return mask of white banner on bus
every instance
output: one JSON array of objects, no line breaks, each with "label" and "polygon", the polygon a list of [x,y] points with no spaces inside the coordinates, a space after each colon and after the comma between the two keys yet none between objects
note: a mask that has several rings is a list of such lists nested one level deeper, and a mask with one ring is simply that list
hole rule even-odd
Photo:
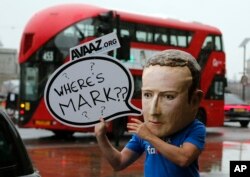
[{"label": "white banner on bus", "polygon": [[113,32],[108,34],[90,41],[79,45],[72,48],[70,48],[70,60],[73,60],[81,58],[85,56],[87,56],[99,54],[103,54],[107,52],[115,49],[120,47],[120,45],[116,32]]}]

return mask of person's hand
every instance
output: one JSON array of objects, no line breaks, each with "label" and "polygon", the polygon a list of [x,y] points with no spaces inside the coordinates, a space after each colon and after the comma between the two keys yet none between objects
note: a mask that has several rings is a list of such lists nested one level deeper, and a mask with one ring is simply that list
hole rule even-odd
[{"label": "person's hand", "polygon": [[138,119],[134,118],[130,119],[134,122],[132,123],[128,123],[127,126],[128,130],[129,128],[129,132],[137,134],[139,137],[146,140],[148,137],[153,135],[151,131],[147,128],[146,124]]},{"label": "person's hand", "polygon": [[103,118],[100,118],[100,123],[96,124],[95,127],[95,133],[96,137],[104,136],[106,134],[108,125],[104,120]]}]

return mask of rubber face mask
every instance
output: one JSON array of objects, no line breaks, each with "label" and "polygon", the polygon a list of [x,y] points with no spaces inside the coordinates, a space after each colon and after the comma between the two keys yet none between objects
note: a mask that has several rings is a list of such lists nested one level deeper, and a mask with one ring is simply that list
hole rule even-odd
[{"label": "rubber face mask", "polygon": [[162,137],[170,135],[180,130],[186,126],[192,121],[194,120],[194,109],[188,101],[188,90],[192,82],[192,78],[191,73],[187,67],[175,67],[154,65],[144,69],[142,80],[142,107],[144,119],[148,128],[149,128],[152,133],[159,137]]}]

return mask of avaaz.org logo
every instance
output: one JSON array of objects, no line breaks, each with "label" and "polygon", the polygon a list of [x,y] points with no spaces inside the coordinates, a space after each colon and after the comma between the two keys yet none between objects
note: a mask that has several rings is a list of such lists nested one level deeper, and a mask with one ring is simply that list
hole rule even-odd
[{"label": "avaaz.org logo", "polygon": [[230,177],[249,177],[250,175],[250,161],[230,161]]}]

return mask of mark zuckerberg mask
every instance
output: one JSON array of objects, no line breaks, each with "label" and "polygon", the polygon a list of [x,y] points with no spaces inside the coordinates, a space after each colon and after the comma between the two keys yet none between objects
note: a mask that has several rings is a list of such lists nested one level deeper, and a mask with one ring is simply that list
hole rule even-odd
[{"label": "mark zuckerberg mask", "polygon": [[[199,74],[200,68],[195,59],[188,53],[176,50],[166,50],[154,56],[148,60],[143,71],[142,84],[142,107],[144,119],[147,126],[156,136],[161,137],[170,135],[182,129],[194,120],[202,97],[202,91],[196,88],[198,86],[193,83],[194,81],[195,74]],[[190,71],[190,66],[192,67]]]}]

